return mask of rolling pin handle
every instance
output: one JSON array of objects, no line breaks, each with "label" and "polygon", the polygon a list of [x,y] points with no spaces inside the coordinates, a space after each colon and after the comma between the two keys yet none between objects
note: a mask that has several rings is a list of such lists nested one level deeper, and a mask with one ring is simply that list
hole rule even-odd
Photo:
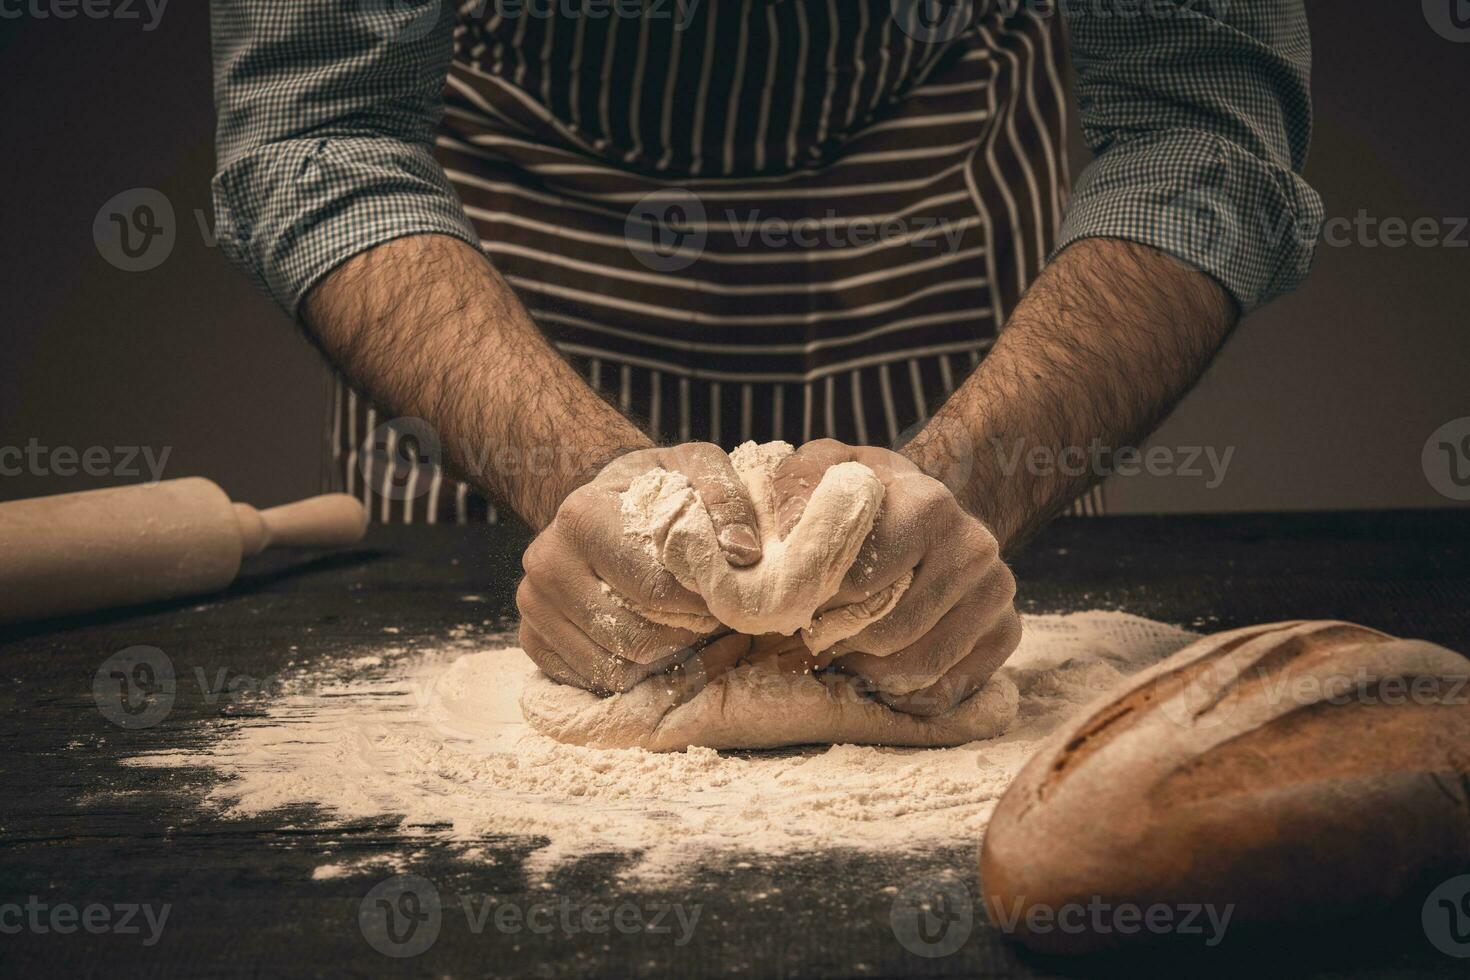
[{"label": "rolling pin handle", "polygon": [[269,544],[269,533],[259,511],[248,504],[234,503],[233,507],[240,525],[242,557],[258,554]]},{"label": "rolling pin handle", "polygon": [[234,504],[241,531],[242,555],[247,556],[256,554],[270,546],[327,547],[349,545],[361,540],[366,530],[367,514],[361,502],[350,495],[338,493],[318,496],[261,511],[245,504]]}]

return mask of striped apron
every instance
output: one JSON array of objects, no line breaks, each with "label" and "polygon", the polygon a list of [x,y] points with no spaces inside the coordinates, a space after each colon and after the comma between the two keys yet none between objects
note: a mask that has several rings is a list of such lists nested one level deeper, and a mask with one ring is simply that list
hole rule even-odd
[{"label": "striped apron", "polygon": [[[1068,187],[1060,19],[1021,7],[1010,16],[978,3],[965,28],[942,40],[899,23],[906,0],[622,0],[580,6],[584,0],[469,1],[461,8],[436,151],[490,257],[542,329],[594,388],[661,441],[709,440],[728,448],[748,439],[800,442],[827,435],[853,444],[896,445],[917,430],[983,356],[1053,245]],[[388,418],[339,380],[333,387],[330,483],[362,498],[376,521],[496,521],[496,508],[425,458],[408,483]],[[1095,490],[1076,509],[1101,510]],[[642,17],[612,13],[642,4]]]}]

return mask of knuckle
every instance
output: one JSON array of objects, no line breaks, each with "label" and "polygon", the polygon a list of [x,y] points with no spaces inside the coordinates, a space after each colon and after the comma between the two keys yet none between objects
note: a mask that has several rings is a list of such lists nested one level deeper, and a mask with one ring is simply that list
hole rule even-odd
[{"label": "knuckle", "polygon": [[700,491],[700,498],[706,511],[718,528],[731,520],[736,519],[741,515],[743,502],[738,497],[726,494],[723,490],[709,491],[701,486]]},{"label": "knuckle", "polygon": [[977,645],[991,650],[992,669],[997,668],[1019,645],[1023,631],[1022,620],[1013,605],[1006,609],[998,625]]},{"label": "knuckle", "polygon": [[563,513],[572,514],[583,512],[591,508],[596,500],[600,499],[603,492],[593,484],[589,483],[576,488],[564,499],[559,512]]},{"label": "knuckle", "polygon": [[828,437],[824,437],[807,442],[799,449],[797,453],[812,454],[839,454],[846,450],[846,445],[835,439]]},{"label": "knuckle", "polygon": [[563,683],[575,683],[575,678],[568,671],[567,667],[558,656],[552,653],[547,643],[534,629],[523,625],[520,634],[519,642],[532,662],[550,677]]},{"label": "knuckle", "polygon": [[972,581],[982,581],[993,575],[997,566],[1003,567],[1003,563],[999,561],[998,547],[993,537],[988,534],[979,523],[971,519],[967,519],[955,538],[956,557],[963,562],[968,579]]},{"label": "knuckle", "polygon": [[985,559],[992,560],[999,559],[999,545],[997,540],[988,528],[980,521],[972,517],[970,521],[970,546],[973,553]]},{"label": "knuckle", "polygon": [[964,528],[958,525],[960,512],[954,502],[936,494],[924,493],[910,503],[913,526],[926,553],[955,554],[968,543],[964,538]]},{"label": "knuckle", "polygon": [[558,510],[555,520],[574,524],[580,521],[584,521],[599,511],[606,496],[605,492],[592,484],[584,484],[566,497]]},{"label": "knuckle", "polygon": [[612,518],[613,511],[608,502],[617,498],[590,486],[584,486],[567,498],[548,531],[554,533],[554,537],[567,545],[597,539],[598,534]]},{"label": "knuckle", "polygon": [[630,451],[618,456],[607,463],[590,482],[583,485],[579,490],[596,490],[602,488],[610,488],[619,489],[641,474],[659,466],[661,461],[661,450],[655,448]]},{"label": "knuckle", "polygon": [[528,578],[523,577],[518,584],[516,592],[516,603],[522,617],[523,623],[534,610],[535,604],[533,591]]},{"label": "knuckle", "polygon": [[522,567],[526,577],[521,584],[523,589],[528,580],[538,578],[544,575],[548,569],[549,559],[547,553],[549,546],[546,542],[544,533],[533,540],[531,545],[527,547],[522,556]]},{"label": "knuckle", "polygon": [[731,468],[727,454],[713,443],[703,442],[691,442],[678,447],[676,458],[678,465],[691,477],[702,477],[712,475]]},{"label": "knuckle", "polygon": [[983,609],[992,610],[1000,606],[1011,606],[1016,594],[1017,587],[1014,575],[1008,566],[1000,562],[994,562],[986,568],[970,591],[972,599]]},{"label": "knuckle", "polygon": [[684,450],[693,457],[709,460],[710,459],[718,461],[727,458],[723,450],[716,444],[706,441],[692,441],[683,445]]},{"label": "knuckle", "polygon": [[920,478],[915,477],[906,481],[910,488],[909,492],[921,514],[928,519],[949,519],[959,512],[958,505],[953,496],[943,485],[926,477]]}]

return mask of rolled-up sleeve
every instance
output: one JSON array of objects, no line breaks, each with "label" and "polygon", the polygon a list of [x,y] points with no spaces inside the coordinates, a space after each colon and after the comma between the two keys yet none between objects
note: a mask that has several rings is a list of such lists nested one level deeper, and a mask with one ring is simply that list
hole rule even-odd
[{"label": "rolled-up sleeve", "polygon": [[1301,177],[1312,129],[1309,84],[1311,53],[1306,17],[1300,0],[1135,0],[1127,4],[1063,3],[1072,55],[1078,72],[1078,98],[1084,134],[1096,157],[1078,178],[1062,229],[1057,251],[1083,238],[1112,237],[1147,244],[1196,266],[1219,282],[1246,313],[1300,283],[1310,269],[1323,216],[1321,199]]},{"label": "rolled-up sleeve", "polygon": [[443,233],[479,245],[454,191],[433,157],[431,147],[450,57],[452,23],[447,4],[345,4],[337,0],[211,0],[219,168],[213,182],[217,239],[223,251],[293,316],[309,289],[343,261],[376,245],[410,234]]}]

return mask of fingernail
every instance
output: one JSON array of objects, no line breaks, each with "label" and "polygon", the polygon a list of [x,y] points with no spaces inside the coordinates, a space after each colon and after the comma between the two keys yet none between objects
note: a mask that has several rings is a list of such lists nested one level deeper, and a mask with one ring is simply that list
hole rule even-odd
[{"label": "fingernail", "polygon": [[719,537],[720,544],[730,562],[738,566],[746,566],[758,561],[761,556],[760,544],[752,529],[746,525],[737,524],[726,527]]}]

